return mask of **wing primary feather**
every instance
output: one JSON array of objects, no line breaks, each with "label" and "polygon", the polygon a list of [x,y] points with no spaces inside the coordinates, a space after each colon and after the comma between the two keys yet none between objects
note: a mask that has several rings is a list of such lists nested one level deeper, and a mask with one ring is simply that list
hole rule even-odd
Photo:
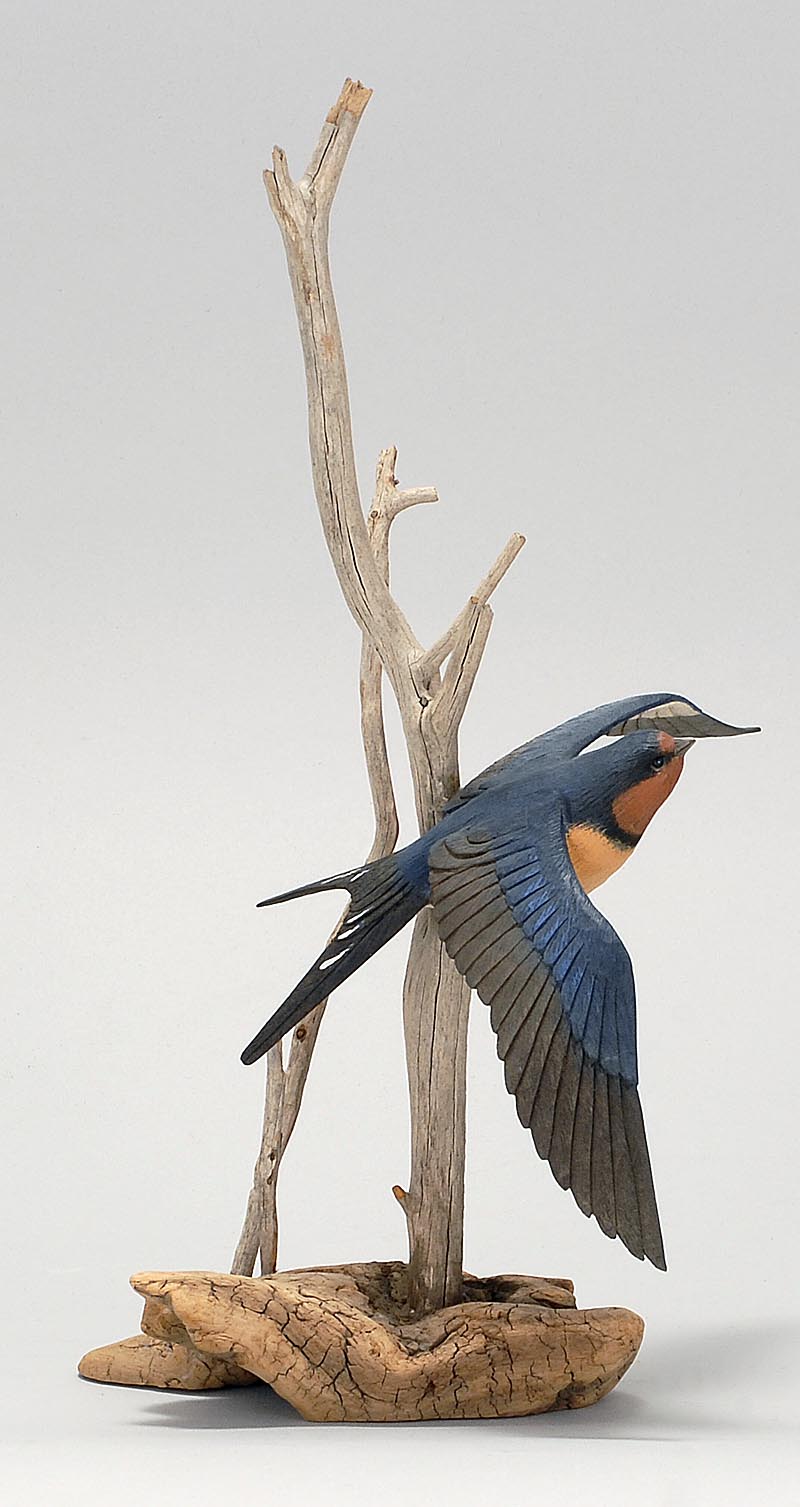
[{"label": "wing primary feather", "polygon": [[486,976],[507,960],[509,953],[513,953],[516,945],[516,935],[513,927],[497,937],[480,955],[476,961],[462,971],[471,989],[478,989]]},{"label": "wing primary feather", "polygon": [[592,1145],[592,1122],[594,1098],[594,1064],[584,1053],[576,1107],[570,1169],[570,1185],[577,1204],[584,1214],[589,1215],[591,1211],[591,1167]]},{"label": "wing primary feather", "polygon": [[622,1082],[621,1090],[624,1121],[637,1192],[644,1254],[658,1269],[667,1270],[644,1125],[638,1093],[635,1087]]},{"label": "wing primary feather", "polygon": [[608,1096],[608,1078],[606,1073],[598,1064],[595,1068],[595,1097],[592,1126],[592,1169],[591,1173],[592,1211],[600,1227],[609,1238],[615,1238],[617,1231]]},{"label": "wing primary feather", "polygon": [[537,1151],[541,1157],[549,1160],[555,1119],[556,1101],[570,1039],[569,1026],[561,1013],[546,1054],[535,1091],[529,1123]]},{"label": "wing primary feather", "polygon": [[[536,1007],[542,992],[549,982],[549,972],[541,960],[532,959],[533,967],[527,968],[525,964],[520,965],[519,974],[512,977],[504,988],[511,996],[510,1003],[497,1024],[493,1023],[497,1036],[498,1053],[504,1061],[520,1027],[524,1024],[527,1014]],[[499,1007],[502,989],[491,1003],[492,1011]]]},{"label": "wing primary feather", "polygon": [[491,913],[500,914],[497,898],[487,903],[487,889],[485,885],[464,896],[454,896],[452,902],[445,900],[437,906],[437,922],[440,936],[444,939],[454,935],[464,924],[478,917],[491,918]]},{"label": "wing primary feather", "polygon": [[558,1026],[563,1017],[559,1000],[555,988],[532,1036],[526,1058],[518,1079],[515,1095],[518,1117],[525,1128],[530,1128],[534,1102],[541,1083],[542,1076]]},{"label": "wing primary feather", "polygon": [[616,1214],[619,1235],[630,1252],[638,1259],[643,1259],[644,1255],[638,1200],[625,1129],[621,1096],[622,1092],[620,1078],[610,1074],[608,1081],[609,1115]]},{"label": "wing primary feather", "polygon": [[452,952],[448,943],[448,950],[454,958],[461,973],[465,975],[467,971],[476,965],[492,946],[516,930],[513,917],[507,910],[494,917],[489,925]]},{"label": "wing primary feather", "polygon": [[541,968],[541,961],[531,952],[528,957],[521,960],[505,982],[495,992],[491,993],[485,988],[485,980],[479,987],[478,991],[481,998],[490,1008],[490,1015],[492,1026],[496,1034],[503,1032],[502,1041],[498,1038],[498,1054],[504,1056],[503,1045],[507,1038],[509,1030],[514,1033],[516,1026],[512,1021],[512,1011],[517,1011],[515,1019],[528,1007],[527,1002],[523,1000],[522,1005],[518,1005],[522,992]]},{"label": "wing primary feather", "polygon": [[466,978],[470,986],[484,991],[487,998],[491,1002],[501,987],[521,963],[531,958],[532,948],[526,937],[520,936],[506,945],[506,938],[501,939],[496,945],[497,957],[492,956],[491,948]]},{"label": "wing primary feather", "polygon": [[497,919],[506,918],[513,923],[513,918],[502,896],[496,893],[479,905],[463,920],[451,928],[446,925],[440,926],[440,932],[452,955],[461,967],[459,955],[462,949],[474,944]]},{"label": "wing primary feather", "polygon": [[599,1051],[600,1058],[607,1070],[617,1073],[621,1072],[622,1064],[618,1025],[618,1012],[615,999],[610,1001],[607,996],[604,1002],[604,1008],[603,1019],[600,1034]]},{"label": "wing primary feather", "polygon": [[552,981],[548,980],[537,998],[536,1003],[526,1014],[518,1029],[508,1050],[504,1056],[505,1081],[509,1091],[515,1095],[523,1072],[534,1048],[539,1031],[545,1018],[550,1018],[550,1008],[555,991]]},{"label": "wing primary feather", "polygon": [[549,1156],[551,1168],[557,1181],[562,1188],[569,1187],[574,1124],[583,1055],[579,1046],[570,1038],[565,1055],[554,1107],[553,1128]]}]

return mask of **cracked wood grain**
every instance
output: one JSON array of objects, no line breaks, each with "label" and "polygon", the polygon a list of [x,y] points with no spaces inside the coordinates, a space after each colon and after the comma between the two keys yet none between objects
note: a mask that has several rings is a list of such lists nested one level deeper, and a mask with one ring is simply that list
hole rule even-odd
[{"label": "cracked wood grain", "polygon": [[180,1339],[175,1331],[171,1337],[160,1339],[144,1333],[98,1348],[88,1353],[79,1364],[79,1373],[87,1379],[115,1384],[181,1391],[204,1391],[255,1385],[259,1379],[255,1374],[244,1370],[233,1361],[200,1353],[183,1330]]},{"label": "cracked wood grain", "polygon": [[[156,1345],[167,1335],[192,1352],[213,1378],[230,1368],[234,1376],[265,1380],[307,1419],[315,1421],[390,1421],[517,1416],[589,1405],[611,1390],[635,1358],[644,1328],[639,1316],[620,1308],[578,1310],[569,1281],[511,1276],[463,1279],[465,1300],[418,1319],[409,1318],[409,1272],[403,1263],[377,1263],[286,1272],[265,1279],[203,1273],[142,1273],[131,1280],[146,1302],[143,1322]],[[108,1374],[107,1348],[84,1357],[80,1373],[96,1379],[126,1379]]]}]

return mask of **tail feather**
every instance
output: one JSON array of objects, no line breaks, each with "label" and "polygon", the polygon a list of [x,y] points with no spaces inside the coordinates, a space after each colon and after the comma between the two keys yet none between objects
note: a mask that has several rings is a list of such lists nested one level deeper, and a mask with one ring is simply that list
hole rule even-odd
[{"label": "tail feather", "polygon": [[247,1046],[241,1056],[242,1062],[249,1065],[255,1062],[376,952],[414,916],[425,902],[425,896],[401,874],[395,859],[391,856],[364,867],[290,891],[261,902],[265,906],[328,889],[347,888],[351,895],[351,902],[342,925],[319,957],[284,1002]]},{"label": "tail feather", "polygon": [[257,903],[257,909],[271,906],[319,892],[338,889],[348,889],[352,892],[352,886],[366,871],[363,867],[356,870],[350,871],[305,885],[267,898]]}]

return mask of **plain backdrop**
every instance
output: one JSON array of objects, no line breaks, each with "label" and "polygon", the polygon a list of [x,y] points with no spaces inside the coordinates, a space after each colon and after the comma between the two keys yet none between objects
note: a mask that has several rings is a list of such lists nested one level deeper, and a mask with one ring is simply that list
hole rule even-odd
[{"label": "plain backdrop", "polygon": [[[16,1505],[260,1499],[292,1504],[520,1501],[686,1504],[793,1502],[798,1332],[796,861],[798,42],[797,6],[787,3],[573,3],[263,3],[3,0],[2,117],[4,203],[3,860],[9,922],[3,953],[3,1276],[5,1500]],[[239,1065],[240,1049],[317,953],[339,904],[331,895],[268,913],[253,909],[263,894],[353,865],[369,847],[372,821],[357,729],[358,634],[340,598],[311,493],[302,366],[283,253],[259,178],[277,139],[299,176],[347,73],[374,87],[336,202],[331,242],[365,499],[379,448],[397,443],[401,484],[438,486],[442,502],[398,521],[392,556],[396,594],[423,641],[442,631],[513,529],[529,541],[495,599],[496,622],[462,733],[464,774],[584,707],[641,690],[676,689],[727,720],[763,723],[762,737],[701,745],[635,858],[598,898],[633,954],[638,986],[642,1092],[669,1259],[667,1276],[639,1264],[582,1217],[539,1160],[505,1092],[484,1007],[472,1006],[465,1264],[472,1270],[571,1274],[583,1304],[625,1303],[648,1322],[641,1357],[612,1398],[584,1413],[495,1424],[353,1428],[304,1426],[266,1390],[193,1399],[106,1389],[76,1380],[80,1353],[138,1329],[139,1304],[125,1284],[135,1269],[227,1268],[238,1233],[259,1133],[264,1074]],[[408,1124],[399,1002],[406,935],[343,988],[328,1011],[280,1186],[284,1266],[404,1255],[405,1225],[389,1189],[408,1175]],[[402,741],[388,715],[406,841],[415,832]]]}]

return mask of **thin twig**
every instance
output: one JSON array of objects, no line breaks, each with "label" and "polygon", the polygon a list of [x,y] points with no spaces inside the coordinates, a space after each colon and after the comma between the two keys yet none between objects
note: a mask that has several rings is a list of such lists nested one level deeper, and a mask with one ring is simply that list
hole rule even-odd
[{"label": "thin twig", "polygon": [[469,632],[474,608],[483,606],[489,599],[526,542],[522,534],[514,532],[467,603],[445,632],[424,655],[421,662],[423,673],[431,674],[440,668],[445,659],[453,650],[460,639]]}]

